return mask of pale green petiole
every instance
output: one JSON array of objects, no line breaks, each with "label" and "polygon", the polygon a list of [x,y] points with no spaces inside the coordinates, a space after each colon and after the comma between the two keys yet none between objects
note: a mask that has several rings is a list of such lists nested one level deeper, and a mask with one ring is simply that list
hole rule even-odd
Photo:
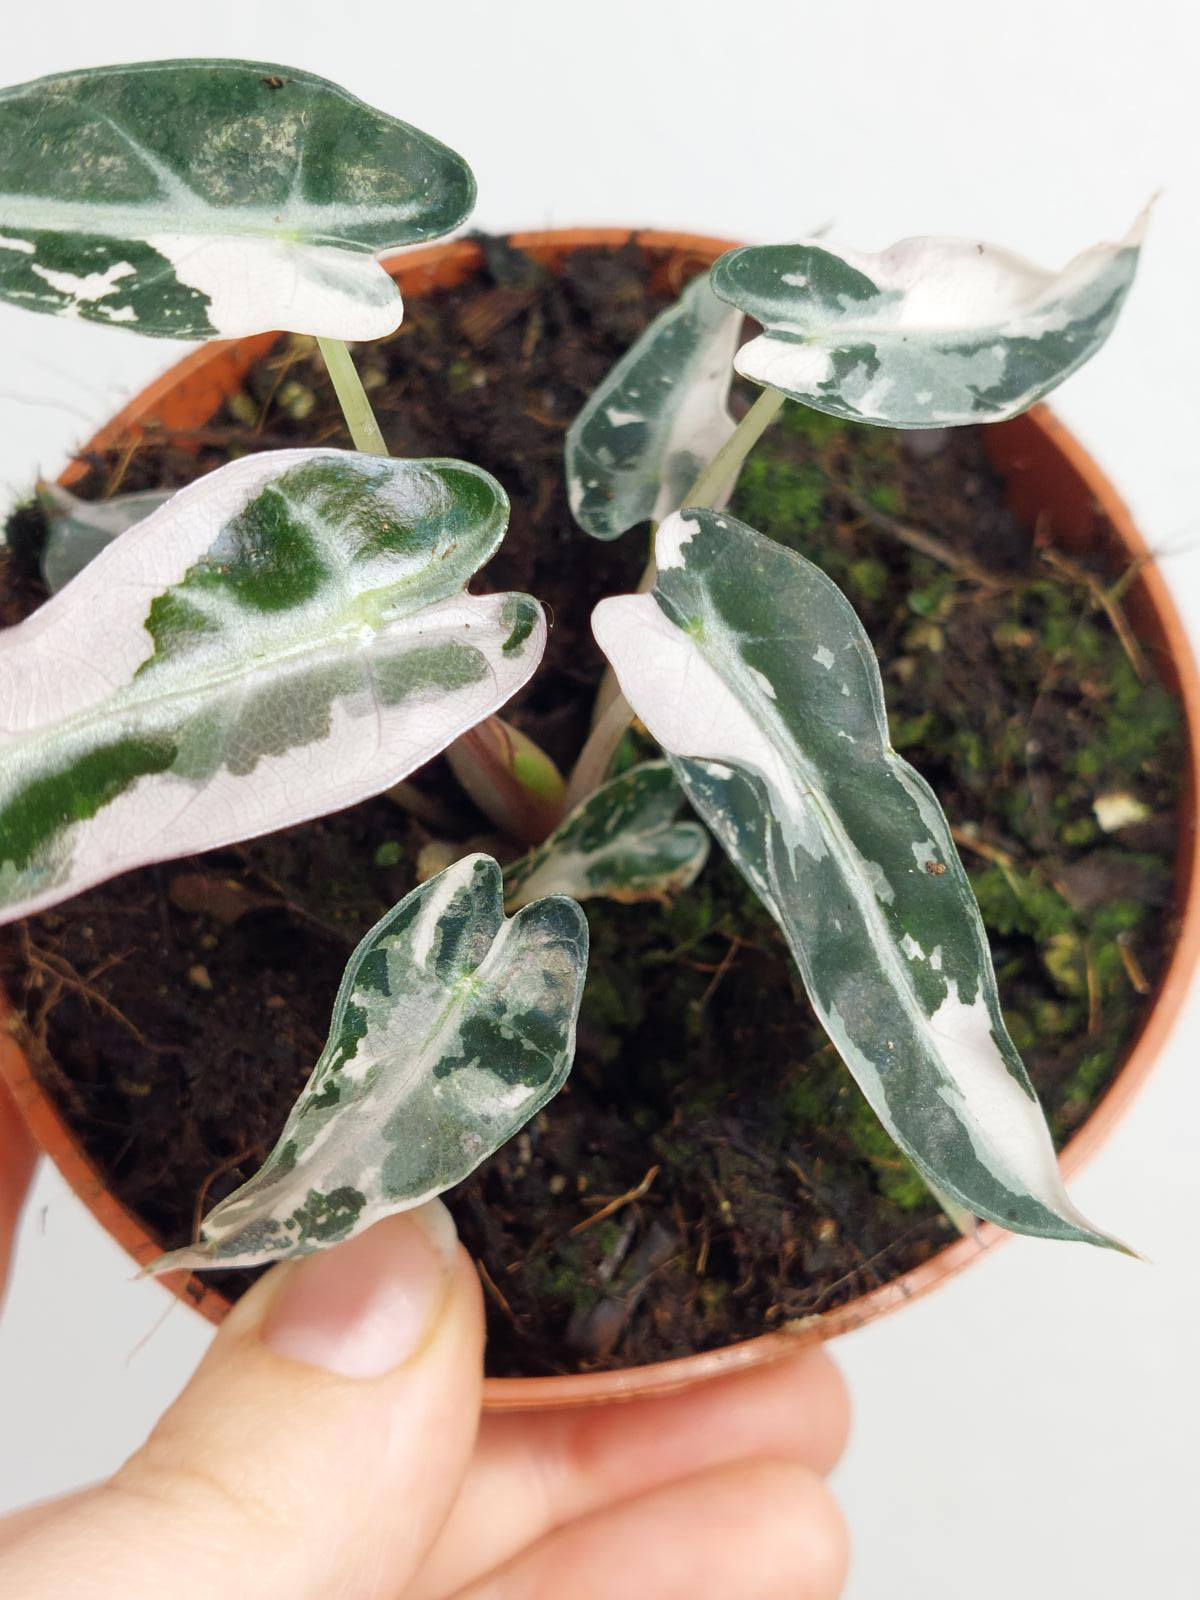
[{"label": "pale green petiole", "polygon": [[364,453],[388,457],[389,451],[347,345],[339,340],[318,337],[317,341],[349,430],[355,449]]},{"label": "pale green petiole", "polygon": [[[635,717],[632,709],[616,687],[612,669],[607,667],[596,700],[601,709],[568,781],[567,808],[578,806],[604,782],[615,753]],[[712,460],[704,467],[682,504],[708,508],[724,494],[732,490],[745,459],[782,408],[787,397],[777,389],[765,388]],[[642,594],[653,587],[657,574],[653,543],[651,553],[637,591]]]},{"label": "pale green petiole", "polygon": [[777,389],[766,387],[739,422],[737,427],[711,461],[702,471],[682,503],[686,507],[710,508],[724,491],[732,488],[745,459],[784,405],[787,397]]}]

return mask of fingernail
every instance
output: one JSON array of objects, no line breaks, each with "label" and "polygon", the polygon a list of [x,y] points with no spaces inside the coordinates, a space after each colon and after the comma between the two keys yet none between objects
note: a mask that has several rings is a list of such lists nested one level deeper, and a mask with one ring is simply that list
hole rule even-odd
[{"label": "fingernail", "polygon": [[425,1342],[445,1298],[454,1251],[454,1227],[444,1207],[436,1203],[382,1221],[345,1243],[303,1259],[293,1268],[267,1315],[262,1332],[263,1342],[275,1353],[340,1376],[361,1379],[378,1378],[409,1361]]}]

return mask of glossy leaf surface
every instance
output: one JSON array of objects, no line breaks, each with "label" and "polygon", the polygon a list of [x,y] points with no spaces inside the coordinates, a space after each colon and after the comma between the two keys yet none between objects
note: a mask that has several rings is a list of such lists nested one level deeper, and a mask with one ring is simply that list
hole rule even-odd
[{"label": "glossy leaf surface", "polygon": [[845,597],[816,567],[728,516],[691,509],[664,522],[658,536],[658,577],[652,593],[603,600],[594,613],[594,629],[631,705],[672,758],[688,797],[777,919],[788,941],[819,1018],[889,1132],[925,1175],[961,1205],[1019,1232],[1107,1243],[1077,1212],[1063,1189],[1047,1127],[1024,1067],[1004,1027],[983,924],[933,791],[888,744],[881,680],[869,642]]},{"label": "glossy leaf surface", "polygon": [[92,69],[59,75],[0,91],[0,298],[34,311],[79,317],[155,336],[188,339],[241,336],[276,329],[349,340],[375,339],[395,330],[403,316],[399,291],[374,257],[383,250],[446,233],[463,221],[474,201],[474,179],[463,160],[434,139],[306,71],[245,61],[184,60]]},{"label": "glossy leaf surface", "polygon": [[412,1209],[461,1181],[528,1121],[561,1088],[571,1065],[588,948],[587,920],[574,902],[559,895],[528,906],[509,921],[502,914],[500,868],[489,856],[471,855],[414,890],[373,928],[352,956],[337,997],[328,1042],[269,1159],[255,1176],[205,1217],[198,1246],[163,1257],[153,1270],[254,1265],[331,1246],[392,1213]]},{"label": "glossy leaf surface", "polygon": [[734,355],[742,318],[715,298],[704,276],[691,282],[678,301],[655,319],[592,395],[567,433],[566,470],[571,509],[581,527],[597,538],[610,540],[647,518],[658,521],[681,504],[693,480],[734,430],[727,402]]},{"label": "glossy leaf surface", "polygon": [[565,893],[579,901],[598,896],[626,902],[660,898],[680,892],[693,884],[708,857],[709,835],[696,822],[676,820],[685,798],[667,762],[648,762],[637,766],[605,783],[570,813],[544,843],[505,869],[508,904],[516,906],[550,893]]},{"label": "glossy leaf surface", "polygon": [[967,239],[934,237],[903,240],[877,255],[811,242],[731,250],[710,271],[714,292],[764,324],[764,332],[739,350],[735,365],[742,375],[831,415],[899,428],[926,428],[1004,420],[1028,409],[1098,352],[1114,326],[1136,271],[1144,218],[1123,242],[1089,248],[1055,274],[998,247]]},{"label": "glossy leaf surface", "polygon": [[469,596],[463,585],[499,544],[507,522],[508,500],[491,476],[462,462],[394,460],[338,451],[300,450],[251,455],[195,482],[105,550],[69,586],[23,623],[0,634],[0,920],[22,915],[129,868],[251,837],[352,804],[395,783],[509,698],[531,676],[545,645],[541,607],[524,595]]}]

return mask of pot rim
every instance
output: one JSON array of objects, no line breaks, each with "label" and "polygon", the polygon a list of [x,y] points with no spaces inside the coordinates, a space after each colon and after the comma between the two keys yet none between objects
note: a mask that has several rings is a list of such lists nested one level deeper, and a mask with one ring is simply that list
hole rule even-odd
[{"label": "pot rim", "polygon": [[[1164,651],[1163,665],[1183,704],[1189,749],[1176,860],[1179,929],[1169,963],[1125,1060],[1103,1098],[1061,1153],[1061,1166],[1069,1177],[1102,1145],[1140,1092],[1180,1013],[1194,971],[1200,963],[1200,871],[1195,804],[1200,791],[1200,673],[1182,620],[1165,580],[1122,500],[1087,451],[1043,405],[1021,418],[989,428],[989,438],[1011,429],[1034,454],[1056,457],[1059,473],[1076,480],[1111,525],[1122,551],[1143,564],[1133,590]],[[718,1350],[620,1370],[560,1376],[486,1379],[483,1406],[490,1411],[558,1409],[656,1396],[777,1359],[862,1326],[930,1291],[1009,1236],[1001,1227],[985,1222],[973,1236],[955,1241],[909,1272],[835,1309]],[[211,342],[172,366],[121,410],[74,458],[58,480],[68,487],[85,475],[87,455],[137,435],[147,418],[184,431],[207,419],[280,335],[266,334],[235,341]],[[143,1224],[110,1193],[34,1073],[20,1042],[24,1025],[0,987],[0,1069],[37,1142],[98,1221],[142,1267],[162,1252]],[[711,261],[733,245],[720,238],[671,231],[581,227],[512,233],[508,242],[552,266],[578,248],[636,244],[649,254]],[[481,246],[467,238],[412,249],[384,260],[407,294],[462,281],[483,261]],[[231,1305],[196,1274],[164,1274],[163,1285],[215,1324]]]}]

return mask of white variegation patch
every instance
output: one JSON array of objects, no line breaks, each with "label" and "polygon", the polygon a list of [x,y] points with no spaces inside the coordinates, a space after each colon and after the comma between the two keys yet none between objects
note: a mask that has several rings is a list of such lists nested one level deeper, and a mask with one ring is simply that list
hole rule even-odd
[{"label": "white variegation patch", "polygon": [[546,841],[504,870],[508,905],[516,907],[552,893],[565,893],[578,901],[598,896],[624,902],[665,898],[691,886],[706,862],[710,842],[706,830],[694,822],[676,820],[685,798],[667,762],[651,762],[639,765],[605,783],[567,815]]},{"label": "white variegation patch", "polygon": [[475,186],[465,162],[436,141],[311,74],[243,61],[176,61],[100,69],[48,78],[0,92],[0,297],[20,306],[176,338],[235,337],[277,329],[345,340],[380,338],[398,327],[403,311],[397,287],[375,258],[383,250],[450,231],[469,213]]},{"label": "white variegation patch", "polygon": [[594,610],[593,629],[634,711],[667,752],[693,804],[775,916],[787,938],[817,1013],[890,1132],[927,1178],[959,1204],[1021,1232],[1111,1244],[1082,1217],[1065,1194],[1040,1106],[1003,1023],[982,922],[940,809],[927,785],[890,748],[878,669],[864,632],[845,598],[817,568],[733,519],[694,509],[679,514],[691,526],[688,539],[663,526],[681,561],[659,573],[652,593],[607,599]]},{"label": "white variegation patch", "polygon": [[677,303],[658,316],[594,392],[567,433],[566,468],[570,504],[577,522],[594,537],[608,540],[644,520],[660,521],[680,504],[691,483],[735,429],[726,401],[742,316],[720,305],[703,277],[690,284]]},{"label": "white variegation patch", "polygon": [[836,416],[895,427],[919,429],[1002,420],[1028,409],[1095,354],[1111,332],[1135,273],[1145,221],[1144,215],[1122,242],[1095,245],[1058,272],[1047,272],[1006,250],[967,239],[934,237],[903,240],[877,255],[810,242],[733,250],[718,260],[710,276],[715,293],[763,323],[765,332],[739,350],[735,364],[741,375]]},{"label": "white variegation patch", "polygon": [[[350,341],[373,341],[394,332],[403,319],[403,302],[395,281],[375,257],[328,246],[307,245],[288,240],[230,234],[198,238],[194,232],[149,235],[146,243],[169,263],[178,282],[204,297],[215,335],[222,338],[237,338],[263,331],[265,321],[280,331]],[[128,322],[138,322],[131,306]]]},{"label": "white variegation patch", "polygon": [[579,907],[562,895],[540,900],[506,921],[501,904],[501,872],[494,860],[471,854],[408,895],[366,936],[350,960],[336,1001],[328,1042],[273,1151],[258,1173],[205,1217],[196,1246],[163,1257],[151,1271],[256,1265],[334,1245],[388,1215],[418,1207],[467,1177],[476,1166],[522,1127],[560,1088],[570,1070],[588,950],[587,923]]},{"label": "white variegation patch", "polygon": [[75,580],[24,623],[0,635],[0,921],[28,913],[136,865],[215,847],[336,810],[390,786],[501,705],[531,676],[544,648],[545,623],[537,603],[521,595],[470,596],[462,586],[504,535],[508,502],[494,479],[463,462],[390,460],[337,451],[301,450],[252,455],[196,482],[111,544]]}]

